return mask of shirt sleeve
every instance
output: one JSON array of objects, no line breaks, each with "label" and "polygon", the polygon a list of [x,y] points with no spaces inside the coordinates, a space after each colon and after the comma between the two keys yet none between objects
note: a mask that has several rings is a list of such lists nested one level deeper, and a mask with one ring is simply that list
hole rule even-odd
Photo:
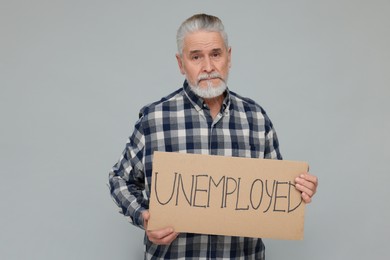
[{"label": "shirt sleeve", "polygon": [[125,148],[118,162],[114,165],[109,174],[109,187],[112,198],[119,208],[119,212],[128,217],[130,222],[138,227],[143,228],[143,223],[142,212],[148,208],[148,200],[144,195],[143,191],[145,190],[145,178],[143,162],[144,142],[145,138],[142,129],[142,118],[140,118],[135,126],[135,130],[128,140]]},{"label": "shirt sleeve", "polygon": [[265,112],[264,111],[265,125],[265,147],[264,158],[267,159],[274,159],[281,160],[283,159],[279,149],[279,143],[277,135],[275,130],[271,121]]}]

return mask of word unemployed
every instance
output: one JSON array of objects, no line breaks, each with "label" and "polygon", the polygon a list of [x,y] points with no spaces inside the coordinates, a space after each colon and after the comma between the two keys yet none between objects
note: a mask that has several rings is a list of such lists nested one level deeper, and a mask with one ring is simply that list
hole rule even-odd
[{"label": "word unemployed", "polygon": [[[235,210],[256,210],[264,213],[273,212],[291,213],[295,210],[302,204],[302,200],[298,193],[295,189],[295,185],[290,181],[271,180],[267,179],[263,180],[258,178],[245,183],[243,183],[240,177],[228,177],[230,176],[215,177],[205,174],[192,175],[188,176],[175,172],[172,181],[171,189],[163,188],[171,194],[159,194],[159,173],[155,171],[154,178],[154,190],[157,202],[161,205],[171,205],[178,206],[186,205],[191,207],[208,208],[212,207],[229,208]],[[167,175],[162,178],[167,178]]]}]

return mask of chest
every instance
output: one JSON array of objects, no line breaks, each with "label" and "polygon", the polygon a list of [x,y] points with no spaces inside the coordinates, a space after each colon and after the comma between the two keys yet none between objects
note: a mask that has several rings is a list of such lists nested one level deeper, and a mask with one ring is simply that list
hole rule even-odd
[{"label": "chest", "polygon": [[148,125],[149,133],[146,137],[146,143],[150,145],[149,149],[153,151],[161,151],[191,153],[228,156],[260,158],[264,157],[265,141],[265,131],[264,120],[261,116],[257,117],[249,117],[245,112],[233,111],[218,114],[214,119],[208,114],[201,111],[190,112],[181,111],[162,115],[155,120],[152,125]]}]

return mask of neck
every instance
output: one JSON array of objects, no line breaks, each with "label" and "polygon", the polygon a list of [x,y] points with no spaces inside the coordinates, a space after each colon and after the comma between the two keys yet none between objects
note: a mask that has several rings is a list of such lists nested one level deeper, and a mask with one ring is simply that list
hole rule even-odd
[{"label": "neck", "polygon": [[208,99],[204,99],[205,104],[206,103],[210,110],[211,115],[213,119],[217,116],[221,109],[223,103],[224,97],[224,95],[220,95],[220,96],[213,98]]}]

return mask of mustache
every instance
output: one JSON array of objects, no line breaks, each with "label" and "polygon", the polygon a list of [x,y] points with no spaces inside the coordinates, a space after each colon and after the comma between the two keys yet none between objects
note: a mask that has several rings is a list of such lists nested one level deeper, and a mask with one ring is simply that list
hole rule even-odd
[{"label": "mustache", "polygon": [[204,73],[199,75],[197,79],[197,83],[198,83],[202,80],[206,80],[213,79],[217,78],[222,80],[223,82],[224,80],[221,75],[217,72],[215,72],[208,74],[209,73]]}]

